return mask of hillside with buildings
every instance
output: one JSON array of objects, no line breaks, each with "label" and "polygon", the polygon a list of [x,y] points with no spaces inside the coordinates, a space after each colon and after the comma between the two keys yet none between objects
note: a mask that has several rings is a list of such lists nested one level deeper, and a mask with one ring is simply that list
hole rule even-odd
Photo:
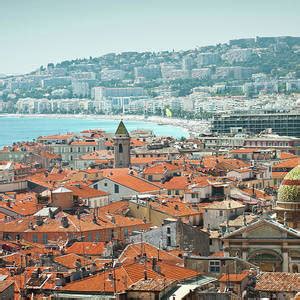
[{"label": "hillside with buildings", "polygon": [[168,107],[174,117],[208,119],[217,112],[281,112],[292,111],[296,104],[297,98],[294,93],[300,92],[300,37],[281,36],[283,37],[260,37],[231,40],[227,43],[181,51],[133,52],[111,53],[98,57],[65,61],[58,63],[50,63],[28,74],[16,76],[2,76],[0,80],[0,112],[13,113],[52,113],[69,114],[78,113],[101,114],[135,114],[164,116]]}]

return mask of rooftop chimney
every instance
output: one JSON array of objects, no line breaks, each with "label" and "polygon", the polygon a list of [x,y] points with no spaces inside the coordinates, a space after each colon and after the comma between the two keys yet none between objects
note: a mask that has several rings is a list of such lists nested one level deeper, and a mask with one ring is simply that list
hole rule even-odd
[{"label": "rooftop chimney", "polygon": [[41,226],[43,223],[43,218],[41,216],[37,216],[36,219],[36,225]]},{"label": "rooftop chimney", "polygon": [[69,224],[68,219],[65,215],[63,218],[62,216],[61,223],[64,228],[70,227],[69,226]]},{"label": "rooftop chimney", "polygon": [[49,209],[49,216],[51,219],[55,219],[55,214],[54,209],[53,211],[50,207]]},{"label": "rooftop chimney", "polygon": [[97,218],[95,214],[93,216],[93,223],[97,224]]},{"label": "rooftop chimney", "polygon": [[156,271],[155,270],[157,265],[157,259],[158,258],[154,257],[152,259],[152,270]]}]

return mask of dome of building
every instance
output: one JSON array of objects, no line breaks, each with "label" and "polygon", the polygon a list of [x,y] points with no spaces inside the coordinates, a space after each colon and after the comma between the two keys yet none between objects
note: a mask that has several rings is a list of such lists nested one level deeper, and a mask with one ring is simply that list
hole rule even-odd
[{"label": "dome of building", "polygon": [[278,193],[278,202],[300,202],[300,165],[298,165],[298,166],[291,170],[284,178],[279,188]]}]

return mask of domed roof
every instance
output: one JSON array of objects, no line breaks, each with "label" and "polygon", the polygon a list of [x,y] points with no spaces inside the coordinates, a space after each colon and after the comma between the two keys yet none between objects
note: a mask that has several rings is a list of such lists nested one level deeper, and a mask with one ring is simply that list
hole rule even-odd
[{"label": "domed roof", "polygon": [[278,202],[300,202],[300,165],[298,165],[298,166],[291,170],[284,178],[278,191]]}]

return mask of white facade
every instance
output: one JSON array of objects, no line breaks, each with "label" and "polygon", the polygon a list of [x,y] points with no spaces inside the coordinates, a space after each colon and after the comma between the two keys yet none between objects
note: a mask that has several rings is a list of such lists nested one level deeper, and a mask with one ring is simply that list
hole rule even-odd
[{"label": "white facade", "polygon": [[208,228],[214,230],[219,230],[220,224],[227,221],[228,220],[233,217],[236,217],[243,214],[245,209],[245,205],[241,205],[241,207],[235,208],[220,208],[209,208],[210,207],[205,208],[203,215],[203,226],[206,230]]},{"label": "white facade", "polygon": [[100,197],[96,197],[84,199],[82,199],[85,204],[86,205],[91,208],[95,208],[104,206],[109,204],[109,196],[102,196]]},{"label": "white facade", "polygon": [[134,190],[124,186],[108,178],[104,178],[95,183],[90,186],[92,187],[99,190],[106,191],[109,195],[109,201],[113,202],[117,201],[121,201],[122,197],[128,197],[136,195],[141,193],[138,192]]},{"label": "white facade", "polygon": [[235,178],[239,181],[241,181],[249,179],[253,177],[252,170],[248,169],[250,170],[233,170],[228,172],[227,175],[228,178]]}]

